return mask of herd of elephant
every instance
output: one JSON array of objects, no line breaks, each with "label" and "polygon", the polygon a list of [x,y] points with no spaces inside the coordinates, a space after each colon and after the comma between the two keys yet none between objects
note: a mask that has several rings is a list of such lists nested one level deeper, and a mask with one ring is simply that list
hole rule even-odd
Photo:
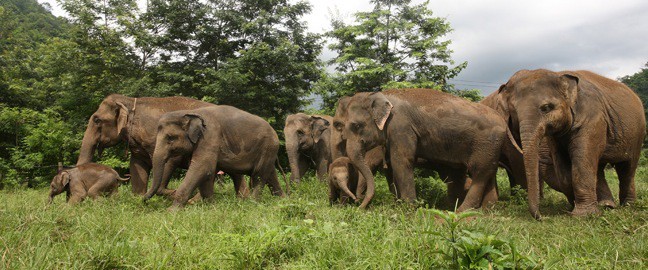
[{"label": "herd of elephant", "polygon": [[[646,122],[641,101],[633,91],[621,83],[587,71],[570,71],[556,72],[541,69],[518,71],[496,91],[477,104],[443,92],[426,89],[402,89],[360,93],[340,98],[334,116],[296,114],[287,116],[284,132],[291,172],[290,181],[298,183],[308,169],[314,166],[318,179],[328,182],[330,204],[358,202],[361,208],[367,207],[375,193],[374,173],[381,171],[386,177],[390,192],[403,202],[413,202],[417,197],[414,181],[414,168],[436,171],[447,184],[449,199],[458,205],[457,211],[480,208],[494,203],[498,198],[496,175],[499,166],[506,170],[511,186],[518,185],[527,190],[529,211],[534,218],[541,219],[539,204],[543,183],[564,194],[573,208],[571,215],[581,216],[598,212],[600,206],[613,208],[617,206],[605,178],[604,169],[609,163],[618,173],[620,205],[627,205],[636,200],[634,179],[646,131]],[[284,196],[275,169],[280,142],[275,130],[262,118],[230,106],[213,104],[184,97],[134,98],[114,94],[105,98],[95,113],[90,117],[83,139],[76,171],[91,163],[94,154],[125,140],[130,150],[130,170],[132,191],[148,199],[157,194],[173,199],[172,209],[183,208],[196,188],[203,199],[213,197],[216,172],[222,171],[232,178],[237,196],[258,198],[263,186],[268,185],[275,196]],[[187,168],[186,176],[176,190],[167,189],[169,179],[177,167]],[[149,172],[153,175],[151,187],[147,191]],[[117,183],[113,172],[106,183]],[[66,177],[59,175],[53,181],[59,182]],[[249,176],[249,185],[245,183],[245,175]]]}]

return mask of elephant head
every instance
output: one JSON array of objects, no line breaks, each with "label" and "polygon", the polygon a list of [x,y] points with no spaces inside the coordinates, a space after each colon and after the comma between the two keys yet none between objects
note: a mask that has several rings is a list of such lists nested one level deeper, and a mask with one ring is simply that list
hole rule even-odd
[{"label": "elephant head", "polygon": [[179,161],[192,154],[196,145],[203,135],[205,128],[205,122],[201,115],[179,111],[164,114],[158,123],[158,129],[155,148],[152,161],[153,165],[152,174],[153,172],[153,180],[151,188],[147,193],[144,198],[149,199],[158,192],[161,183],[169,178]]},{"label": "elephant head", "polygon": [[309,152],[314,148],[314,145],[318,143],[322,135],[329,125],[329,122],[323,118],[318,116],[311,116],[301,113],[289,115],[286,120],[284,131],[284,133],[286,140],[286,147],[291,169],[291,181],[296,182],[300,181],[300,177],[304,172],[299,170],[299,159],[300,153]]},{"label": "elephant head", "polygon": [[356,200],[356,196],[351,191],[349,188],[349,185],[356,181],[349,181],[353,179],[357,179],[357,172],[353,169],[349,158],[345,157],[342,157],[335,160],[331,165],[329,171],[329,179],[333,184],[332,186],[336,187],[344,192],[350,199]]},{"label": "elephant head", "polygon": [[333,119],[333,127],[331,130],[331,152],[332,160],[342,157],[346,156],[346,142],[343,133],[348,114],[347,111],[349,103],[352,97],[346,96],[339,99],[338,104],[335,115]]},{"label": "elephant head", "polygon": [[49,203],[51,204],[53,201],[54,197],[60,194],[64,191],[68,189],[71,178],[70,172],[66,171],[60,171],[52,180],[50,186]]},{"label": "elephant head", "polygon": [[373,197],[375,190],[375,184],[373,176],[365,158],[367,151],[379,145],[385,145],[385,135],[383,131],[386,125],[393,106],[391,102],[381,92],[375,93],[359,93],[353,96],[348,106],[347,118],[343,133],[343,136],[346,140],[346,150],[349,157],[354,166],[362,175],[366,182],[367,187],[366,191],[366,195],[360,207],[365,208]]},{"label": "elephant head", "polygon": [[[506,119],[510,129],[521,142],[523,152],[528,191],[529,210],[536,219],[541,218],[538,206],[539,202],[539,176],[538,172],[539,164],[539,145],[543,139],[551,140],[566,133],[571,129],[574,119],[573,108],[577,99],[579,79],[575,75],[557,73],[546,70],[522,70],[513,75],[508,82],[499,88],[498,93],[500,97],[497,109]],[[551,149],[553,155],[557,149]]]},{"label": "elephant head", "polygon": [[100,156],[103,149],[109,147],[116,145],[126,134],[126,128],[128,120],[129,110],[133,105],[133,99],[122,95],[113,94],[104,99],[95,113],[90,118],[83,138],[78,160],[76,165],[79,165],[91,162],[95,149]]}]

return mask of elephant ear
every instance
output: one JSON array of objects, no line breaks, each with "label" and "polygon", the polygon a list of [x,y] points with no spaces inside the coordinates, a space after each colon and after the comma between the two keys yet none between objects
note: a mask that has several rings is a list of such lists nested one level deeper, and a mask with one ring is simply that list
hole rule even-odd
[{"label": "elephant ear", "polygon": [[385,124],[388,118],[393,107],[392,103],[381,93],[372,93],[371,114],[373,119],[379,130],[383,130]]},{"label": "elephant ear", "polygon": [[325,119],[321,117],[317,116],[311,116],[311,124],[312,136],[315,143],[317,144],[325,130],[329,127],[330,123]]},{"label": "elephant ear", "polygon": [[184,130],[187,132],[187,135],[191,142],[195,144],[203,134],[205,128],[204,119],[200,115],[194,114],[185,114]]},{"label": "elephant ear", "polygon": [[68,185],[71,179],[70,173],[66,171],[63,171],[61,174],[60,179],[61,183],[61,187],[64,187]]},{"label": "elephant ear", "polygon": [[504,119],[507,126],[507,136],[509,140],[508,145],[513,147],[517,151],[521,154],[524,153],[522,149],[515,139],[511,131],[511,123],[510,118],[511,118],[508,105],[507,93],[506,89],[508,84],[503,84],[499,87],[496,99],[495,109],[500,116]]},{"label": "elephant ear", "polygon": [[564,94],[566,99],[569,101],[570,107],[574,106],[576,102],[578,91],[579,78],[576,76],[572,74],[562,74],[561,77],[563,94]]},{"label": "elephant ear", "polygon": [[128,121],[128,117],[129,111],[126,106],[122,103],[120,102],[116,102],[116,103],[119,107],[116,114],[117,116],[117,130],[118,134],[121,134],[123,130],[126,126]]}]

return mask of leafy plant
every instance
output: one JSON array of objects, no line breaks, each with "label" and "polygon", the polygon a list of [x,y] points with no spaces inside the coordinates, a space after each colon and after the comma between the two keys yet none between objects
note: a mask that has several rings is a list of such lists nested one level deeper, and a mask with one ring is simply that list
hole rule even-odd
[{"label": "leafy plant", "polygon": [[430,220],[439,219],[443,221],[444,231],[438,231],[435,222],[430,223],[426,223],[423,233],[435,236],[443,240],[446,245],[437,251],[447,260],[451,262],[451,267],[457,269],[534,269],[540,266],[536,260],[531,257],[520,254],[513,243],[500,239],[495,235],[458,229],[463,220],[479,215],[479,213],[470,211],[459,213],[434,209],[419,209],[419,213],[425,218],[427,213]]}]

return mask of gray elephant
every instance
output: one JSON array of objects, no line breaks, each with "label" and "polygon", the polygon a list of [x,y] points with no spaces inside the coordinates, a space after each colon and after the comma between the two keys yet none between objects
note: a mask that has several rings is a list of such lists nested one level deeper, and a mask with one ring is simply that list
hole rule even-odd
[{"label": "gray elephant", "polygon": [[606,198],[598,198],[607,185],[604,175],[604,169],[607,164],[613,164],[618,174],[620,188],[619,195],[622,206],[636,200],[634,178],[645,133],[646,122],[641,101],[633,91],[621,83],[603,77],[588,71],[572,71],[554,72],[542,69],[517,71],[498,91],[500,115],[505,115],[509,128],[521,145],[524,152],[524,165],[528,186],[529,211],[537,219],[541,218],[539,207],[539,169],[541,141],[545,140],[550,150],[555,172],[560,181],[566,184],[564,193],[573,194],[574,208],[571,213],[578,216],[599,212],[596,202]]},{"label": "gray elephant", "polygon": [[331,116],[309,115],[301,113],[289,115],[286,119],[284,130],[284,134],[286,142],[286,149],[290,164],[291,172],[291,182],[299,182],[308,169],[314,165],[318,179],[324,181],[328,167],[331,162],[330,143],[330,130],[326,128],[332,120]]},{"label": "gray elephant", "polygon": [[[133,98],[117,94],[112,94],[104,99],[96,111],[90,118],[83,139],[77,165],[88,163],[92,161],[95,150],[101,155],[102,149],[113,146],[122,141],[127,142],[130,152],[130,161],[131,187],[134,194],[144,194],[147,188],[150,171],[152,167],[152,158],[154,150],[157,131],[157,122],[163,114],[172,111],[193,109],[217,105],[185,97],[175,97],[155,98],[149,97]],[[245,197],[249,192],[246,185],[240,184],[245,178],[241,175],[231,175],[235,186],[242,188],[234,190],[238,196]],[[162,184],[165,188],[169,181]]]},{"label": "gray elephant", "polygon": [[190,160],[185,178],[177,189],[170,195],[175,199],[172,208],[182,208],[187,202],[191,193],[198,187],[200,195],[204,198],[209,198],[213,196],[214,181],[215,173],[219,170],[232,174],[250,175],[250,185],[253,189],[254,198],[259,198],[261,188],[264,183],[268,183],[274,195],[283,197],[284,194],[279,184],[275,168],[279,146],[279,140],[275,131],[266,121],[259,117],[231,106],[220,105],[191,110],[170,112],[162,116],[158,123],[156,145],[153,158],[153,179],[152,186],[145,196],[145,200],[162,191],[160,187],[162,182],[167,180],[178,166],[186,160]]},{"label": "gray elephant", "polygon": [[120,181],[125,182],[129,181],[129,178],[121,178],[117,172],[108,166],[94,163],[86,163],[70,169],[62,170],[51,180],[49,199],[49,203],[52,203],[54,197],[65,191],[68,203],[73,204],[79,203],[87,197],[94,199],[101,195],[108,194],[113,194],[117,192]]},{"label": "gray elephant", "polygon": [[353,96],[348,105],[348,116],[342,133],[346,140],[346,151],[353,164],[367,181],[366,195],[360,207],[365,208],[374,196],[375,186],[373,176],[363,157],[368,149],[381,145],[386,147],[394,184],[399,198],[410,203],[416,199],[416,193],[414,188],[413,169],[418,158],[422,158],[447,172],[460,176],[465,181],[451,181],[449,190],[463,190],[469,174],[472,183],[458,211],[481,207],[483,202],[490,202],[497,197],[495,178],[501,146],[506,138],[506,125],[496,112],[486,106],[470,102],[443,92],[429,89],[405,89],[371,93],[359,93]]},{"label": "gray elephant", "polygon": [[339,157],[331,163],[328,173],[329,197],[330,205],[333,205],[338,199],[341,204],[349,203],[351,198],[354,202],[356,199],[355,191],[357,187],[358,173],[353,166],[349,158],[347,157]]}]

